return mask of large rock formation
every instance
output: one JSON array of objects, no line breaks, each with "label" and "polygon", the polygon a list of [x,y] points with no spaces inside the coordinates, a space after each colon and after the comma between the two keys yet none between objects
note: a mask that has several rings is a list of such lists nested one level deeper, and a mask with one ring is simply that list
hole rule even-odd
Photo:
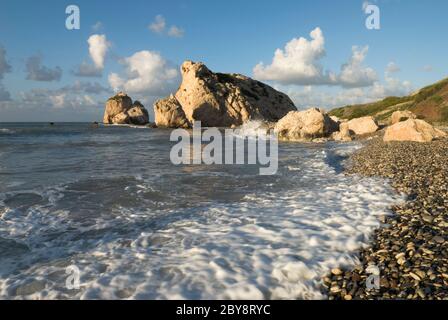
[{"label": "large rock formation", "polygon": [[144,125],[149,122],[149,117],[148,112],[141,103],[137,101],[133,104],[131,98],[126,94],[121,92],[107,100],[104,116],[103,119],[103,123],[108,124],[127,124]]},{"label": "large rock formation", "polygon": [[431,125],[423,120],[413,119],[409,119],[403,122],[399,122],[387,128],[383,139],[385,142],[394,141],[404,141],[425,142],[429,142],[435,139],[447,136],[445,132],[435,128]]},{"label": "large rock formation", "polygon": [[374,118],[370,116],[365,116],[367,117],[356,118],[351,120],[347,122],[348,128],[352,132],[357,135],[361,135],[366,134],[373,133],[379,130],[379,127],[377,123]]},{"label": "large rock formation", "polygon": [[155,122],[158,127],[187,128],[191,127],[190,123],[186,117],[181,105],[176,98],[172,94],[170,96],[164,99],[159,100],[154,104]]},{"label": "large rock formation", "polygon": [[279,139],[293,141],[305,141],[320,138],[329,137],[334,132],[338,131],[338,124],[331,119],[325,112],[317,108],[313,108],[305,111],[290,111],[287,115],[277,122],[273,131],[278,135]]},{"label": "large rock formation", "polygon": [[[239,74],[231,74],[213,73],[202,63],[197,63],[190,61],[185,61],[181,67],[182,83],[175,95],[178,104],[182,109],[189,123],[196,121],[201,121],[203,126],[217,126],[228,127],[241,125],[249,120],[277,121],[283,117],[290,111],[297,110],[288,96],[260,82]],[[155,113],[173,110],[172,99],[164,99],[155,106]],[[171,116],[161,116],[157,119],[165,119]],[[171,105],[163,107],[164,102]],[[164,125],[168,124],[165,120]]]},{"label": "large rock formation", "polygon": [[395,111],[391,116],[391,123],[392,125],[397,123],[400,122],[405,121],[409,119],[415,119],[417,118],[415,114],[410,111],[406,110],[404,111]]}]

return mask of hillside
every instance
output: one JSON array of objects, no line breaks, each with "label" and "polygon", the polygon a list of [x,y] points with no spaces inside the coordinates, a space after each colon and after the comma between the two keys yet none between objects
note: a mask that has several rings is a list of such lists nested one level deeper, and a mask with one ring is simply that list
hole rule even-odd
[{"label": "hillside", "polygon": [[368,115],[373,116],[380,122],[387,122],[394,111],[401,110],[409,110],[413,112],[420,118],[433,123],[448,123],[448,78],[426,87],[408,96],[402,97],[389,97],[377,102],[359,105],[353,105],[337,108],[330,111],[330,114],[344,119],[351,119]]}]

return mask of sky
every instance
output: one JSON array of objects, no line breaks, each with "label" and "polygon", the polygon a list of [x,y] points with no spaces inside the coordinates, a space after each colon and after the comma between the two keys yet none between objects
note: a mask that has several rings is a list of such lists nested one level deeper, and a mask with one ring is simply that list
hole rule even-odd
[{"label": "sky", "polygon": [[[444,31],[448,29],[448,2],[444,0],[337,0],[277,0],[218,1],[202,0],[164,1],[48,0],[44,1],[2,0],[0,4],[0,122],[19,121],[101,121],[106,99],[118,91],[124,90],[135,100],[140,100],[151,113],[154,101],[175,92],[181,81],[179,69],[184,60],[203,61],[212,71],[244,74],[267,83],[289,95],[299,110],[317,106],[328,110],[343,105],[368,102],[394,95],[405,95],[448,76],[447,52],[448,44]],[[65,10],[70,4],[79,7],[79,29],[67,30],[66,21],[70,15]],[[373,5],[379,9],[379,29],[367,29],[365,20],[372,16],[364,11]]]}]

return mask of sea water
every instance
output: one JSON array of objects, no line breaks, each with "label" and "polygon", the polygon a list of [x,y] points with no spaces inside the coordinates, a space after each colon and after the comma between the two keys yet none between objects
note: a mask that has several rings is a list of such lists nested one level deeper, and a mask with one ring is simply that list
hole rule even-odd
[{"label": "sea water", "polygon": [[[85,123],[47,124],[0,124],[0,299],[323,299],[322,278],[333,267],[350,267],[357,263],[357,251],[368,244],[373,231],[380,226],[379,216],[390,214],[389,207],[401,199],[385,180],[344,175],[343,168],[348,155],[361,146],[358,142],[316,144],[280,143],[277,175],[261,176],[256,165],[173,165],[170,161],[170,130],[113,126],[95,128]],[[75,266],[79,271],[79,288],[67,287],[68,267]]]}]

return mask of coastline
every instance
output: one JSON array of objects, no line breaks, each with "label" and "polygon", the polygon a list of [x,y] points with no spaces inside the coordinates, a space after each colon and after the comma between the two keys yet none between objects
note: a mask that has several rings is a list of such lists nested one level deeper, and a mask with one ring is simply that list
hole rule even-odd
[{"label": "coastline", "polygon": [[[381,228],[375,231],[372,237],[371,244],[368,248],[360,250],[359,257],[360,263],[351,270],[334,269],[324,279],[324,292],[330,300],[373,299],[448,299],[448,249],[446,245],[448,238],[448,165],[448,139],[442,139],[428,143],[402,142],[384,143],[379,136],[365,143],[366,145],[351,156],[346,170],[346,174],[356,174],[368,177],[378,176],[390,179],[392,187],[399,192],[406,194],[407,198],[405,202],[392,207],[393,215],[384,217]],[[370,266],[378,267],[380,274],[379,289],[367,290],[366,281],[372,272]]]}]

